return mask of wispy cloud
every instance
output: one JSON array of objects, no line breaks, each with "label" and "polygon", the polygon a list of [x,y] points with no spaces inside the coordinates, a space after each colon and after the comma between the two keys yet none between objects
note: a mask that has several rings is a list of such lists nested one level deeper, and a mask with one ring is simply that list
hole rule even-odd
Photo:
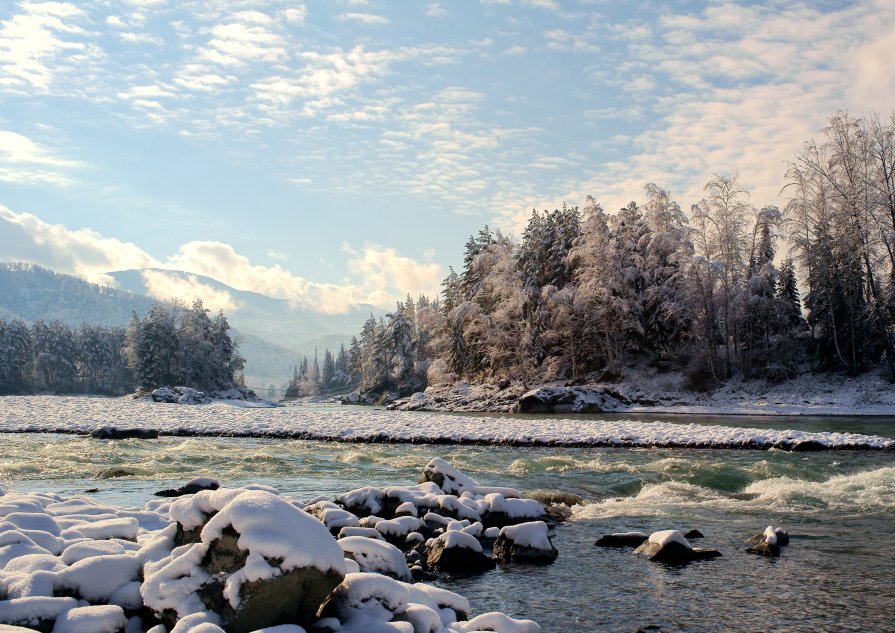
[{"label": "wispy cloud", "polygon": [[0,130],[0,180],[15,183],[40,183],[58,185],[65,185],[71,183],[70,174],[71,169],[78,167],[80,162],[59,157],[30,138],[18,133],[6,130]]},{"label": "wispy cloud", "polygon": [[382,15],[363,12],[346,12],[338,15],[337,19],[341,21],[351,21],[371,25],[385,25],[390,23],[389,19]]}]

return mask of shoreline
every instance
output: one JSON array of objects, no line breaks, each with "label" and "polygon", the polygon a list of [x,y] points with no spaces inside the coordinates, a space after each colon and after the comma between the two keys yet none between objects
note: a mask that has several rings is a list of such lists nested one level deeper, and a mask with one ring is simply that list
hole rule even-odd
[{"label": "shoreline", "polygon": [[503,413],[572,414],[584,413],[603,414],[741,416],[828,416],[895,417],[895,386],[877,372],[854,377],[823,374],[805,373],[789,381],[773,384],[760,380],[735,379],[711,391],[696,391],[688,388],[686,378],[677,372],[668,374],[643,370],[634,372],[624,381],[579,384],[557,381],[528,386],[504,382],[496,384],[461,382],[450,385],[434,386],[405,398],[395,399],[385,407],[392,410],[495,414]]},{"label": "shoreline", "polygon": [[744,421],[744,426],[676,421],[641,421],[621,418],[625,415],[601,416],[564,415],[490,417],[486,415],[460,415],[364,409],[359,407],[250,409],[219,404],[195,405],[150,403],[143,401],[50,396],[7,397],[0,408],[0,432],[35,432],[86,435],[94,434],[101,439],[152,438],[157,436],[190,437],[274,438],[323,442],[554,447],[683,448],[781,450],[793,451],[850,449],[895,451],[895,438],[877,435],[880,431],[894,435],[889,425],[879,430],[857,426],[854,432],[829,431],[823,424],[813,431],[794,428],[759,428]]}]

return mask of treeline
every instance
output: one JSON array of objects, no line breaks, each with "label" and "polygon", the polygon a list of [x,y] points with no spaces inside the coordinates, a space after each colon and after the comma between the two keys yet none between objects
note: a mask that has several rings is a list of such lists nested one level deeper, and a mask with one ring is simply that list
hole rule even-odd
[{"label": "treeline", "polygon": [[345,349],[343,344],[336,356],[326,347],[323,357],[322,366],[318,360],[316,351],[312,362],[304,355],[300,364],[295,366],[293,376],[288,385],[285,395],[285,400],[292,400],[302,397],[327,394],[327,392],[344,388],[352,384],[353,375],[349,367],[349,356]]},{"label": "treeline", "polygon": [[[399,302],[395,311],[378,320],[370,318],[349,352],[349,369],[364,390],[410,392],[425,386],[464,379],[601,380],[622,378],[626,366],[645,364],[686,373],[693,387],[709,388],[737,375],[776,381],[794,378],[807,361],[817,370],[844,370],[854,375],[885,360],[893,381],[893,323],[895,319],[895,114],[887,122],[875,115],[860,120],[841,112],[833,116],[820,142],[809,141],[787,168],[789,202],[782,211],[774,206],[754,208],[736,176],[714,175],[704,188],[705,197],[691,206],[687,215],[663,188],[648,183],[644,199],[608,215],[591,196],[582,209],[575,207],[546,212],[534,211],[519,242],[486,227],[466,243],[462,271],[450,270],[438,299]],[[784,238],[790,247],[782,261],[777,252]],[[803,315],[798,279],[806,291]]]},{"label": "treeline", "polygon": [[58,322],[35,321],[30,327],[21,320],[0,321],[0,394],[49,393],[87,393],[121,395],[139,388],[147,390],[166,385],[184,385],[203,390],[223,389],[232,386],[243,363],[230,336],[226,317],[221,313],[211,319],[198,299],[190,309],[178,304],[167,305],[155,304],[142,321],[134,314],[127,329],[85,325],[72,329]]}]

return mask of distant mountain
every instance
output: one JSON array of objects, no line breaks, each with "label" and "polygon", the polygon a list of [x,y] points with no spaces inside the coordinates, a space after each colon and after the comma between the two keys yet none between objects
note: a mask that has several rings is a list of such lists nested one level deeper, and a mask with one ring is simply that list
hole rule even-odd
[{"label": "distant mountain", "polygon": [[363,323],[371,314],[378,316],[384,312],[371,305],[360,305],[343,314],[329,314],[305,308],[294,307],[285,299],[276,298],[255,292],[239,290],[209,277],[182,272],[156,269],[142,269],[112,272],[108,274],[115,279],[120,289],[144,295],[152,295],[146,281],[147,275],[162,275],[176,282],[185,282],[189,284],[201,284],[215,291],[229,294],[236,306],[227,310],[228,319],[242,332],[251,334],[268,341],[312,354],[314,346],[328,345],[331,350],[342,341],[346,342],[360,331]]},{"label": "distant mountain", "polygon": [[[287,301],[252,292],[240,291],[208,277],[194,276],[178,272],[158,271],[185,279],[191,278],[219,291],[229,293],[235,300],[238,307],[226,312],[239,344],[240,352],[247,362],[245,370],[247,383],[252,387],[266,389],[270,384],[280,389],[291,378],[294,366],[305,356],[312,358],[316,348],[321,360],[326,347],[336,353],[342,341],[347,346],[352,336],[359,332],[364,321],[372,312],[377,315],[383,313],[369,305],[345,315],[327,315],[307,310],[292,310]],[[78,327],[81,323],[125,327],[134,311],[141,319],[157,300],[147,295],[142,271],[133,270],[111,273],[121,288],[113,289],[88,282],[81,278],[56,272],[37,266],[16,263],[0,265],[0,318],[8,320],[17,318],[29,323],[39,320],[50,321],[57,320],[71,327]],[[193,297],[184,297],[190,303]]]}]

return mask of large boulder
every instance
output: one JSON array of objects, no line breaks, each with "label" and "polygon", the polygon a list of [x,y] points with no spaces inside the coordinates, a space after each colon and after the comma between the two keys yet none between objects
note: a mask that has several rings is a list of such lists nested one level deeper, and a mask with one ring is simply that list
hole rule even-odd
[{"label": "large boulder", "polygon": [[666,530],[651,534],[648,540],[635,549],[634,553],[643,556],[652,561],[659,562],[669,565],[679,565],[698,560],[705,560],[721,556],[721,553],[716,550],[693,548],[678,530]]},{"label": "large boulder", "polygon": [[220,615],[222,627],[230,633],[246,633],[278,624],[309,624],[328,595],[344,578],[346,567],[341,548],[321,522],[268,490],[220,490],[182,499],[172,515],[185,522],[182,527],[195,531],[195,517],[212,514],[199,533],[199,542],[175,549],[168,558],[150,568],[141,590],[145,604],[167,624],[202,610],[210,610]]},{"label": "large boulder", "polygon": [[426,561],[429,568],[445,572],[469,573],[483,571],[494,567],[494,561],[484,554],[483,548],[477,539],[469,534],[460,531],[452,530],[442,534],[433,540],[427,548],[427,557]]},{"label": "large boulder", "polygon": [[549,538],[547,525],[542,521],[536,521],[503,527],[493,545],[493,558],[505,562],[549,563],[555,562],[558,552]]},{"label": "large boulder", "polygon": [[602,413],[601,397],[595,392],[577,387],[567,388],[562,387],[552,388],[544,387],[527,392],[521,396],[513,408],[513,412],[520,413]]}]

